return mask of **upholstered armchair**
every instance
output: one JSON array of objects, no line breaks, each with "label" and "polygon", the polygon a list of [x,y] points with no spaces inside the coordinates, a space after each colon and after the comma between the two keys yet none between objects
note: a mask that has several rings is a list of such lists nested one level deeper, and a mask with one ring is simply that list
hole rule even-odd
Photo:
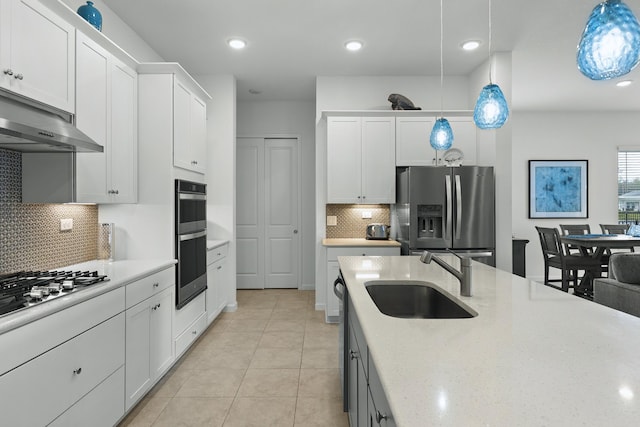
[{"label": "upholstered armchair", "polygon": [[600,278],[594,280],[594,302],[616,309],[635,316],[640,317],[640,253],[614,253],[610,256],[609,265],[609,274],[608,278]]}]

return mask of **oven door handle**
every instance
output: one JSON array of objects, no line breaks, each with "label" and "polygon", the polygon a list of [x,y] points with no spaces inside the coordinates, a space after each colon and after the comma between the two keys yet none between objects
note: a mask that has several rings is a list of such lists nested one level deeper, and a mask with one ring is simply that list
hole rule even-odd
[{"label": "oven door handle", "polygon": [[187,234],[182,234],[177,237],[179,237],[179,241],[182,241],[189,240],[206,236],[206,230],[204,230],[199,232]]},{"label": "oven door handle", "polygon": [[344,299],[344,289],[342,292],[337,289],[340,284],[343,290],[345,287],[344,280],[341,273],[340,273],[335,281],[334,280],[333,289],[334,293],[339,300],[343,301]]},{"label": "oven door handle", "polygon": [[184,193],[179,193],[179,199],[184,200],[206,200],[206,195],[202,194]]}]

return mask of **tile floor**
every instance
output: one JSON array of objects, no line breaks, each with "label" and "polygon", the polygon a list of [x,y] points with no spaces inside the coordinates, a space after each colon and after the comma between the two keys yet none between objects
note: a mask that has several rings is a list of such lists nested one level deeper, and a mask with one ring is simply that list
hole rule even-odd
[{"label": "tile floor", "polygon": [[315,296],[314,291],[282,290],[239,290],[237,294],[238,310],[232,313],[222,313],[185,355],[133,410],[119,427],[159,426],[220,426],[227,427],[244,426],[309,426],[340,427],[349,425],[347,416],[342,409],[338,362],[338,325],[324,323],[324,312],[314,310]]}]

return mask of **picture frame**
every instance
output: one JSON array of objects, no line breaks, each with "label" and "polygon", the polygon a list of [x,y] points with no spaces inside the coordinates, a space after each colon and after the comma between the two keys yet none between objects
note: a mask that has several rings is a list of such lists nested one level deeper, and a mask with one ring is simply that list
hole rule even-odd
[{"label": "picture frame", "polygon": [[588,160],[529,160],[529,218],[588,218]]}]

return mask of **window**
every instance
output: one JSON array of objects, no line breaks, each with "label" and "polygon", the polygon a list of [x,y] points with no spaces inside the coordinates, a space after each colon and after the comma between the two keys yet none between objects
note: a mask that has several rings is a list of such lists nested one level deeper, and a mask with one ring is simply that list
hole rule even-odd
[{"label": "window", "polygon": [[619,147],[618,156],[618,205],[619,209],[618,220],[621,223],[636,224],[640,221],[640,147],[628,148]]}]

